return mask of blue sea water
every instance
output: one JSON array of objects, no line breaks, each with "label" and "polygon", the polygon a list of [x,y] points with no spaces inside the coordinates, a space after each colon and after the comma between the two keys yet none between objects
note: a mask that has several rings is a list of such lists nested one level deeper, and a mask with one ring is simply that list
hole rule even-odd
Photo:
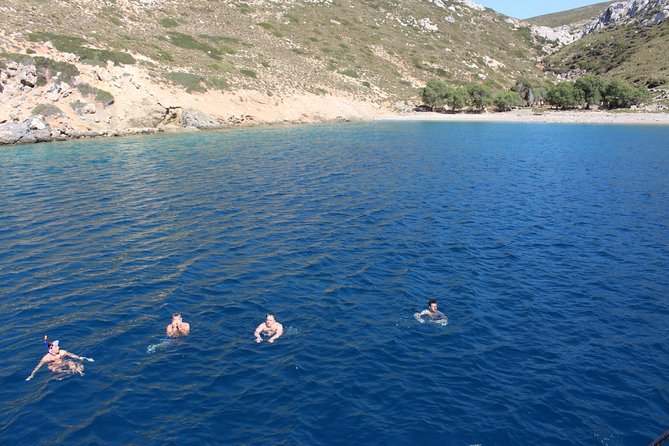
[{"label": "blue sea water", "polygon": [[[669,426],[669,127],[414,122],[304,126],[45,144],[0,148],[0,368],[0,439],[19,445],[221,445],[647,445]],[[83,375],[56,381],[45,367],[29,383],[24,380],[44,353],[44,333],[75,354],[93,357]],[[275,312],[287,333],[274,344],[254,342],[253,331],[268,311]],[[449,318],[449,325],[420,324],[411,317],[434,297]],[[193,327],[190,337],[164,343],[164,330],[175,310]]]}]

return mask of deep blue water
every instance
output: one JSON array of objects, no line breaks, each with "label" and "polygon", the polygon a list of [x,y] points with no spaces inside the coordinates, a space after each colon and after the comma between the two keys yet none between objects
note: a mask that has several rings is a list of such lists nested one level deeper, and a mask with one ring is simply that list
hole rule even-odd
[{"label": "deep blue water", "polygon": [[[647,445],[669,425],[669,127],[444,123],[376,123],[243,130],[0,148],[0,347],[5,361],[0,365],[0,439],[19,445],[101,444],[133,445],[214,444],[239,445]],[[56,381],[44,367],[31,382],[24,381],[44,352],[44,333],[75,354],[94,357],[84,376]],[[252,333],[267,311],[274,311],[287,332],[276,344],[255,344]],[[180,311],[193,328],[191,336],[147,352],[147,346],[159,343],[174,311]],[[451,321],[447,327],[417,323],[411,316],[434,297]]]}]

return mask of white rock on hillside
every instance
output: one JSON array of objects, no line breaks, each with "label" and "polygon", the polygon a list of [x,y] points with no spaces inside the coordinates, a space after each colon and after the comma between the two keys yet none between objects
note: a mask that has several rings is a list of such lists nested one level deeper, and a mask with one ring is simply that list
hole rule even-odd
[{"label": "white rock on hillside", "polygon": [[669,0],[629,0],[611,4],[600,16],[597,20],[593,21],[584,31],[583,36],[607,26],[614,25],[637,22],[646,26],[650,26],[661,22],[665,20],[669,17]]},{"label": "white rock on hillside", "polygon": [[556,42],[561,46],[569,44],[573,42],[579,38],[581,33],[581,29],[573,29],[568,26],[564,26],[553,28],[545,26],[536,26],[532,25],[530,28],[534,36],[538,37],[542,37],[551,42]]}]

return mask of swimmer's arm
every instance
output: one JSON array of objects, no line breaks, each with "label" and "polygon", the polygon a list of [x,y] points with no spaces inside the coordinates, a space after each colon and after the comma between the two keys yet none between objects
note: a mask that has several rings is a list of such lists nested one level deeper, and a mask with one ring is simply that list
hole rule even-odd
[{"label": "swimmer's arm", "polygon": [[185,335],[189,335],[190,329],[190,325],[187,323],[182,323],[178,329],[181,333]]},{"label": "swimmer's arm", "polygon": [[262,338],[260,337],[260,333],[262,330],[263,326],[262,322],[257,328],[254,333],[255,339],[256,337],[256,342],[258,342],[258,343],[262,342]]},{"label": "swimmer's arm", "polygon": [[86,357],[76,355],[72,353],[65,351],[61,351],[63,352],[63,356],[68,356],[78,360],[85,360],[90,362],[94,362],[94,359]]},{"label": "swimmer's arm", "polygon": [[30,375],[26,379],[26,381],[30,381],[34,376],[35,374],[41,367],[46,361],[43,358],[37,365]]},{"label": "swimmer's arm", "polygon": [[414,318],[420,322],[420,323],[424,323],[424,321],[421,316],[422,316],[429,312],[427,310],[423,310],[423,311],[414,314]]},{"label": "swimmer's arm", "polygon": [[64,350],[61,350],[61,353],[63,357],[67,357],[68,356],[78,360],[82,360],[83,358],[79,356]]},{"label": "swimmer's arm", "polygon": [[272,343],[277,339],[283,334],[283,326],[281,325],[279,325],[277,329],[276,334],[270,338],[268,342],[271,343]]}]

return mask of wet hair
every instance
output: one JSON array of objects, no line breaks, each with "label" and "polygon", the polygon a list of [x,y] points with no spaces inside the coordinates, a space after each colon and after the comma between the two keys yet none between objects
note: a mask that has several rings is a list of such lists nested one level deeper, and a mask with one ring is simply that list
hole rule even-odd
[{"label": "wet hair", "polygon": [[266,318],[271,317],[275,319],[276,319],[276,318],[275,314],[271,313],[267,313],[265,317]]},{"label": "wet hair", "polygon": [[428,301],[428,307],[433,304],[437,304],[437,301],[434,299],[432,299]]},{"label": "wet hair", "polygon": [[174,318],[177,317],[181,317],[181,314],[179,313],[173,313],[172,317]]}]

